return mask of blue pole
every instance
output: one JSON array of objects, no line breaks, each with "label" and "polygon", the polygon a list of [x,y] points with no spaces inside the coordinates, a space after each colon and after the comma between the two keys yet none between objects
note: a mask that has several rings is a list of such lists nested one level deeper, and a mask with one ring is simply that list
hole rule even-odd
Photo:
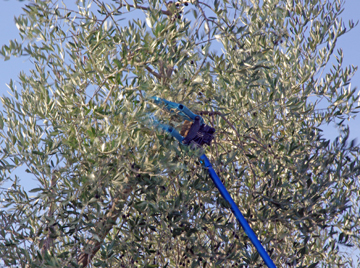
[{"label": "blue pole", "polygon": [[215,185],[218,189],[222,196],[230,205],[233,213],[257,250],[267,266],[270,268],[277,268],[273,262],[262,245],[244,217],[235,203],[228,192],[218,176],[214,170],[209,160],[204,153],[200,157],[200,161],[207,169]]}]

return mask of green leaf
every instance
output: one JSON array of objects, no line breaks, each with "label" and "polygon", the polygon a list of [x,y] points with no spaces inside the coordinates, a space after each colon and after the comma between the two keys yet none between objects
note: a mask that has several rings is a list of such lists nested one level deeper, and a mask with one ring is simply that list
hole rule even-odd
[{"label": "green leaf", "polygon": [[34,188],[29,191],[31,193],[42,191],[44,191],[44,189],[43,188]]},{"label": "green leaf", "polygon": [[315,268],[319,262],[320,261],[314,263],[309,265],[308,268]]}]

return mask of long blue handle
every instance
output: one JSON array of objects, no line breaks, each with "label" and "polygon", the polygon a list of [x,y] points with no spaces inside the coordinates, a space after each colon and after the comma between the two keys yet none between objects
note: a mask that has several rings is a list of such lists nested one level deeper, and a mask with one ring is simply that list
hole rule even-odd
[{"label": "long blue handle", "polygon": [[270,268],[277,268],[273,262],[262,245],[244,217],[235,203],[228,192],[218,176],[214,170],[209,160],[204,153],[200,157],[201,163],[206,167],[215,185],[218,189],[222,196],[230,205],[233,213],[241,225],[255,247],[264,261],[266,265]]},{"label": "long blue handle", "polygon": [[[209,160],[204,153],[200,156],[200,160],[207,169],[215,185],[218,189],[222,196],[230,205],[233,213],[239,222],[264,261],[266,265],[270,268],[276,268],[270,257],[267,253],[251,228],[228,192],[218,176],[214,170]],[[166,100],[158,97],[152,97],[156,104],[159,105],[164,104],[168,111],[172,112],[172,109],[175,109],[179,115],[186,119],[195,120],[196,115],[189,110],[186,106],[172,102]],[[155,122],[154,126],[155,125],[168,132],[173,136],[182,144],[184,137],[179,134],[173,127]],[[203,120],[200,116],[202,124]]]}]

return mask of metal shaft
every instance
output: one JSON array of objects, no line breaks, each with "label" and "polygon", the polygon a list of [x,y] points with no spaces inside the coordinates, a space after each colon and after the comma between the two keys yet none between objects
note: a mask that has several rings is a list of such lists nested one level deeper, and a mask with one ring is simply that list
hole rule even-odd
[{"label": "metal shaft", "polygon": [[204,153],[200,156],[200,160],[208,170],[209,174],[222,196],[230,205],[233,213],[244,230],[257,250],[267,266],[270,268],[277,268],[273,262],[269,256],[254,232],[251,228],[246,220],[233,200],[218,176],[214,170],[209,160]]}]

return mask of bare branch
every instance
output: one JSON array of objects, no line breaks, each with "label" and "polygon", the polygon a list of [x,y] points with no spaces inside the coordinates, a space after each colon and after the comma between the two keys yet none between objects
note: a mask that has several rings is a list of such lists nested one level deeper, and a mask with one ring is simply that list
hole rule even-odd
[{"label": "bare branch", "polygon": [[122,194],[121,198],[115,198],[110,209],[106,214],[104,218],[99,221],[95,226],[101,233],[97,234],[100,240],[96,240],[92,238],[88,240],[83,250],[78,259],[78,264],[84,267],[91,263],[93,258],[100,248],[109,232],[110,232],[116,223],[117,220],[121,214],[123,206],[123,203],[121,203],[121,200],[127,199],[133,188],[128,184],[126,183],[123,188]]}]

